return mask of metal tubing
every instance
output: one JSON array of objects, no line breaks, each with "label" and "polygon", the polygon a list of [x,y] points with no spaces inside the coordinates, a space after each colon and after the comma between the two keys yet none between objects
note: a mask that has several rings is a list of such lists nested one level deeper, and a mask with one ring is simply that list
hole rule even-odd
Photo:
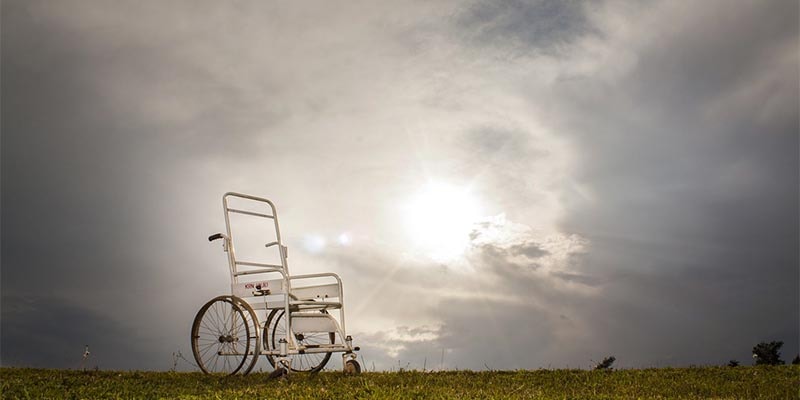
[{"label": "metal tubing", "polygon": [[261,213],[258,213],[244,210],[229,208],[228,207],[227,211],[235,213],[243,214],[260,217],[267,218],[274,218],[274,216]]},{"label": "metal tubing", "polygon": [[[310,354],[325,353],[346,353],[351,351],[344,347],[333,348],[327,347],[320,347],[318,348],[304,348],[301,353],[301,350],[286,349],[286,355]],[[281,356],[281,350],[261,350],[258,355],[274,355]],[[226,356],[231,355],[243,355],[243,352],[234,352],[218,351],[217,354]]]},{"label": "metal tubing", "polygon": [[[286,355],[308,354],[325,353],[341,353],[352,352],[345,347],[339,344],[339,347],[318,347],[298,349],[292,349],[287,347],[287,351]],[[275,355],[280,356],[280,349],[275,350],[261,350],[258,355]]]},{"label": "metal tubing", "polygon": [[243,261],[235,261],[236,265],[251,266],[259,267],[276,268],[283,268],[283,266],[274,264],[262,263],[251,262]]},{"label": "metal tubing", "polygon": [[272,272],[278,272],[283,274],[283,273],[282,269],[278,268],[266,268],[264,269],[255,270],[241,271],[237,272],[233,275],[237,276],[258,274]]}]

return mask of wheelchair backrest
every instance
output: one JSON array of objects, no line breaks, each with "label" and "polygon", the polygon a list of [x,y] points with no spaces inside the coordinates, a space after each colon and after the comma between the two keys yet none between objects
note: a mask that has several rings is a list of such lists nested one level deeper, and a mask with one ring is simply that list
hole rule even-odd
[{"label": "wheelchair backrest", "polygon": [[229,239],[228,246],[229,261],[232,277],[232,283],[240,282],[238,278],[248,277],[247,281],[265,279],[264,274],[268,274],[271,270],[288,275],[287,249],[282,243],[278,218],[276,208],[270,200],[253,196],[230,192],[223,195],[223,205],[225,216],[227,235]]}]

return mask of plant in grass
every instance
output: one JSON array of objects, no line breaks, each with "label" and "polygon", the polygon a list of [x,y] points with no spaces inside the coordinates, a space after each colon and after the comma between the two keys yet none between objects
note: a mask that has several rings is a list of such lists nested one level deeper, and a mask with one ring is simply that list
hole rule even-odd
[{"label": "plant in grass", "polygon": [[800,365],[800,354],[798,354],[792,361],[792,365]]},{"label": "plant in grass", "polygon": [[732,360],[729,361],[727,365],[730,367],[738,367],[740,364],[741,363],[737,360],[732,359]]},{"label": "plant in grass", "polygon": [[780,359],[780,349],[783,345],[783,341],[773,341],[771,342],[762,342],[753,347],[753,356],[756,365],[782,365],[786,362]]},{"label": "plant in grass", "polygon": [[617,359],[613,356],[610,356],[605,358],[600,362],[594,366],[593,370],[613,370],[612,365],[615,361]]}]

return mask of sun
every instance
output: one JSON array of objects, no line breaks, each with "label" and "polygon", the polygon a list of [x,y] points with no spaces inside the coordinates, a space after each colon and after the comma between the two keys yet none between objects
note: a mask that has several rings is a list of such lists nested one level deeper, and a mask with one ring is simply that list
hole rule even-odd
[{"label": "sun", "polygon": [[417,250],[437,261],[443,262],[452,260],[463,254],[469,243],[469,236],[474,226],[481,216],[481,209],[478,200],[471,192],[468,187],[461,187],[439,182],[429,182],[410,198],[404,208],[404,221],[412,242]]}]

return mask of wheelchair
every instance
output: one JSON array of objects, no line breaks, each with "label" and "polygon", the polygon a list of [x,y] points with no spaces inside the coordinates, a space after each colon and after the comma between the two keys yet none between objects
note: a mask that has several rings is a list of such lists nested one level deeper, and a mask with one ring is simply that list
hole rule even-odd
[{"label": "wheelchair", "polygon": [[[339,276],[333,273],[290,275],[288,265],[288,248],[282,243],[276,207],[270,200],[245,194],[228,192],[222,198],[226,227],[225,233],[217,233],[208,237],[209,241],[222,240],[223,249],[226,253],[230,272],[231,294],[218,296],[205,303],[196,314],[191,331],[191,348],[198,366],[205,374],[249,374],[262,354],[279,375],[291,372],[318,372],[324,368],[334,353],[342,353],[342,371],[347,374],[358,374],[362,371],[355,352],[359,350],[345,330],[345,310],[342,282]],[[240,259],[236,252],[236,246],[253,232],[237,230],[235,240],[232,222],[244,219],[270,233],[269,242],[250,235],[249,243],[259,243],[260,251],[272,253],[269,260]]]}]

